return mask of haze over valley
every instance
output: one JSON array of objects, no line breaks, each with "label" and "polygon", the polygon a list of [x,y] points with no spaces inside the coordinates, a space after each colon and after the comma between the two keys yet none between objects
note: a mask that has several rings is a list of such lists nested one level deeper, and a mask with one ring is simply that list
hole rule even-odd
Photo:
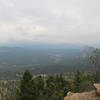
[{"label": "haze over valley", "polygon": [[76,70],[77,69],[82,69],[86,70],[88,69],[92,69],[93,66],[90,64],[89,57],[92,53],[95,48],[88,46],[81,45],[77,44],[57,44],[39,43],[32,43],[34,44],[20,45],[15,45],[1,46],[0,49],[0,71],[1,79],[6,78],[11,78],[9,77],[16,78],[14,77],[18,78],[26,69],[32,70],[33,74],[53,74],[57,73],[72,72]]}]

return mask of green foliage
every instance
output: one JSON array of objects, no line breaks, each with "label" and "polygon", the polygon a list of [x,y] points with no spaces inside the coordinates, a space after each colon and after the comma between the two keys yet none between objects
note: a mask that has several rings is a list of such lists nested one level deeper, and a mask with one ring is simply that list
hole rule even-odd
[{"label": "green foliage", "polygon": [[16,99],[18,95],[17,96],[17,91],[19,83],[19,81],[11,80],[0,80],[0,100],[16,100]]},{"label": "green foliage", "polygon": [[[65,92],[64,94],[65,91],[65,87],[67,89],[68,86],[69,88],[69,84],[65,79],[62,74],[58,74],[60,75],[49,76],[46,82],[46,100],[62,100],[64,96]],[[67,92],[67,91],[66,90],[66,92]],[[48,97],[49,97],[49,98],[48,99]]]},{"label": "green foliage", "polygon": [[94,70],[94,82],[96,83],[100,82],[100,50],[98,49],[94,50],[94,51],[91,57],[90,58],[91,62],[94,66],[95,67]]},{"label": "green foliage", "polygon": [[[31,99],[36,100],[59,100],[63,99],[64,95],[69,90],[70,84],[65,78],[65,77],[63,74],[59,74],[47,76],[48,77],[39,76],[32,78],[31,73],[30,75],[29,71],[26,71],[23,76],[22,81],[21,79],[20,92],[19,100],[33,100]],[[67,91],[64,90],[66,89]]]},{"label": "green foliage", "polygon": [[88,71],[83,71],[77,70],[75,73],[74,78],[74,82],[73,83],[74,87],[73,91],[76,92],[81,92],[93,90],[94,88],[93,83],[94,85],[94,74]]},{"label": "green foliage", "polygon": [[71,74],[70,72],[69,77],[68,74],[58,74],[50,75],[44,76],[46,75],[39,75],[33,76],[27,69],[23,75],[22,79],[20,81],[14,80],[16,81],[0,81],[0,87],[3,87],[1,88],[0,89],[0,93],[2,97],[0,100],[63,100],[64,96],[70,91],[75,92],[80,92],[89,91],[94,89],[93,84],[93,72],[86,71],[82,71],[78,70],[73,74],[73,73]]},{"label": "green foliage", "polygon": [[82,77],[82,72],[79,70],[78,69],[75,73],[75,74],[74,78],[75,76],[74,81],[74,91],[77,92],[81,92],[81,87],[83,76]]},{"label": "green foliage", "polygon": [[36,91],[36,99],[39,100],[43,100],[44,96],[44,81],[43,77],[39,76],[38,76],[34,79],[33,80],[35,84],[34,84],[36,88],[35,93]]},{"label": "green foliage", "polygon": [[35,90],[34,82],[32,81],[32,77],[33,77],[31,73],[27,70],[24,74],[20,84],[20,89],[19,100],[35,100],[36,99]]}]

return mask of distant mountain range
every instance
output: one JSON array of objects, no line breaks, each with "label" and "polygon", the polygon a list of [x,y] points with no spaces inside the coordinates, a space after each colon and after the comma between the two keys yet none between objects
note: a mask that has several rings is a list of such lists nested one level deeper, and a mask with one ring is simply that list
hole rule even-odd
[{"label": "distant mountain range", "polygon": [[74,70],[79,68],[84,69],[89,69],[90,67],[89,61],[88,60],[88,56],[91,55],[92,52],[95,48],[87,46],[71,44],[45,44],[39,43],[41,44],[33,44],[15,45],[1,46],[0,49],[0,74],[2,73],[1,77],[3,75],[3,71],[4,72],[12,74],[16,73],[15,76],[18,73],[22,72],[26,69],[30,69],[32,70],[34,74],[39,74],[44,73],[48,74],[49,73],[56,73],[70,71],[74,71]]},{"label": "distant mountain range", "polygon": [[66,64],[75,60],[78,59],[78,58],[83,56],[83,57],[89,54],[94,48],[90,47],[87,46],[83,47],[79,45],[75,45],[61,44],[57,45],[59,44],[32,44],[34,45],[29,46],[31,45],[22,46],[24,45],[17,47],[18,46],[14,47],[16,46],[10,46],[0,47],[0,64],[16,65],[37,64],[48,64],[59,63]]}]

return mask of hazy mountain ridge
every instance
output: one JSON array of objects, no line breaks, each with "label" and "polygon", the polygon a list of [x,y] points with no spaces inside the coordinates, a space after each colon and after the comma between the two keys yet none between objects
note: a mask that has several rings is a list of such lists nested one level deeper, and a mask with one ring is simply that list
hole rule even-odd
[{"label": "hazy mountain ridge", "polygon": [[69,60],[72,60],[74,57],[74,59],[79,57],[81,55],[87,53],[85,52],[87,51],[83,52],[80,47],[74,47],[76,46],[72,47],[70,45],[70,49],[68,45],[68,48],[66,44],[66,46],[64,45],[55,46],[55,48],[54,45],[50,47],[46,46],[48,47],[44,46],[46,47],[30,47],[26,48],[22,47],[0,47],[0,64],[4,64],[3,63],[14,65],[12,64],[16,65],[19,64],[17,65],[36,64],[46,64],[51,63],[49,64],[56,62],[65,63]]},{"label": "hazy mountain ridge", "polygon": [[90,68],[88,62],[88,57],[90,54],[94,49],[94,48],[88,46],[84,48],[84,46],[68,45],[53,45],[47,46],[42,45],[41,47],[36,47],[36,44],[35,46],[29,47],[10,47],[0,47],[0,73],[2,74],[1,77],[6,75],[3,73],[7,72],[6,73],[9,77],[10,73],[9,75],[10,72],[13,77],[15,76],[19,73],[23,72],[26,69],[30,69],[35,74],[41,74],[45,73],[46,74],[64,72],[70,71],[74,71],[74,70],[79,68],[84,69]]}]

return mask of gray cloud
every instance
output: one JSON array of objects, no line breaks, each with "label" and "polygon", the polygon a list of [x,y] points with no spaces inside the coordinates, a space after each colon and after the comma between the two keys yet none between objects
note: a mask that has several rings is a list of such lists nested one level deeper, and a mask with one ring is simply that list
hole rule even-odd
[{"label": "gray cloud", "polygon": [[2,43],[16,41],[23,41],[42,42],[56,42],[75,43],[84,43],[91,44],[100,43],[100,27],[99,29],[100,23],[100,0],[54,0],[0,0],[0,42]]}]

